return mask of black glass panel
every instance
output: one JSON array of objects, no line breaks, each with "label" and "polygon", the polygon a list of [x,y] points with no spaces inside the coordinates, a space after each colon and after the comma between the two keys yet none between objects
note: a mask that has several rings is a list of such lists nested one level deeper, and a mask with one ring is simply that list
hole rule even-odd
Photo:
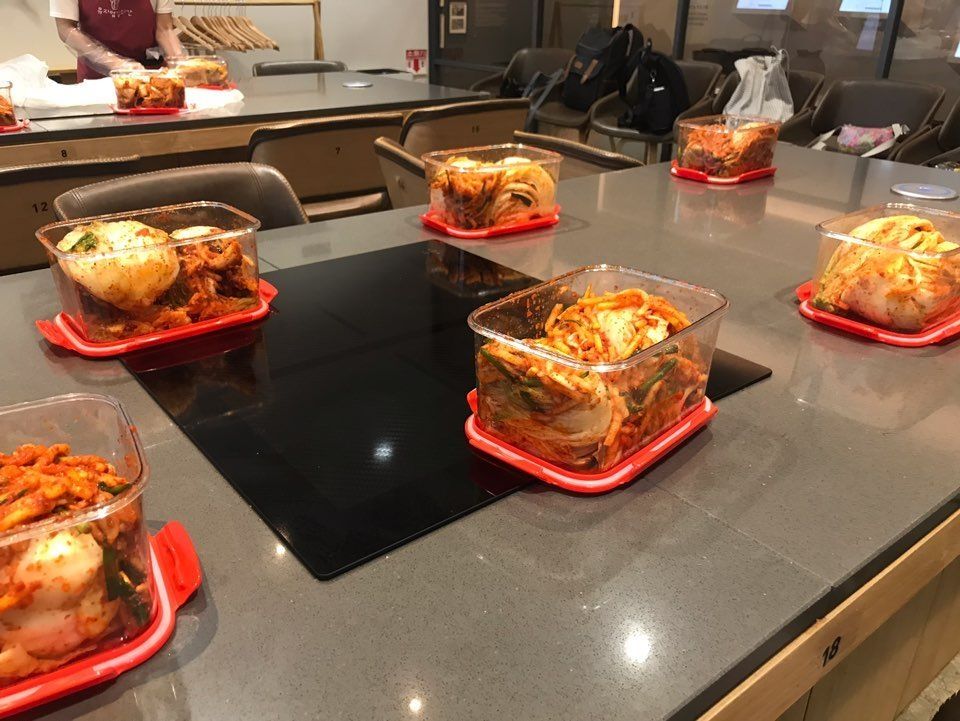
[{"label": "black glass panel", "polygon": [[473,339],[465,320],[470,311],[491,299],[534,282],[531,278],[444,245],[422,243],[264,274],[280,290],[270,318],[260,324],[128,357],[127,366],[191,439],[317,577],[328,578],[530,483],[528,478],[473,452],[465,440],[466,394],[474,385]]},{"label": "black glass panel", "polygon": [[[531,479],[470,450],[462,430],[468,411],[464,396],[474,386],[473,339],[465,318],[477,306],[537,281],[441,243],[431,241],[264,274],[280,290],[270,317],[262,322],[126,357],[125,364],[177,424],[317,577],[327,579],[526,485]],[[708,391],[715,400],[769,375],[770,370],[718,349]]]}]

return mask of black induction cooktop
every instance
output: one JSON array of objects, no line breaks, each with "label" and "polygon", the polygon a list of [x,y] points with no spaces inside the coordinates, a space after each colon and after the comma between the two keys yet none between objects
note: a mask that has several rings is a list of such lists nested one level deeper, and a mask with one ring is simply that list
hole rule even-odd
[{"label": "black induction cooktop", "polygon": [[528,484],[531,479],[472,452],[465,439],[466,394],[474,385],[473,336],[465,321],[471,310],[496,297],[536,281],[446,245],[421,243],[264,274],[279,290],[272,315],[257,327],[242,328],[125,359],[128,366],[168,414],[316,576],[325,580]]},{"label": "black induction cooktop", "polygon": [[[151,395],[316,577],[325,580],[525,486],[531,479],[473,451],[465,440],[463,425],[469,413],[464,396],[474,385],[473,336],[465,321],[469,312],[494,298],[535,283],[534,279],[433,240],[264,274],[279,290],[270,317],[259,323],[127,357],[125,363]],[[711,385],[718,398],[768,375],[770,370],[718,350]]]}]

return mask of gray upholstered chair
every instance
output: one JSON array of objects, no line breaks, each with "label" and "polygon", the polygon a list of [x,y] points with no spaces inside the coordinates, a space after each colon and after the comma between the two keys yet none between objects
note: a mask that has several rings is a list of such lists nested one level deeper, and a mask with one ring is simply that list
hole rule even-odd
[{"label": "gray upholstered chair", "polygon": [[807,108],[786,121],[781,128],[779,140],[808,147],[822,134],[845,124],[874,128],[890,126],[895,123],[905,124],[909,129],[909,133],[901,137],[893,147],[876,157],[888,158],[898,153],[904,141],[911,135],[928,127],[945,94],[943,88],[928,84],[879,79],[838,80],[831,84],[816,108]]},{"label": "gray upholstered chair", "polygon": [[377,157],[374,152],[374,141],[381,136],[398,138],[404,116],[398,112],[385,112],[310,120],[256,129],[251,136],[248,147],[249,161],[274,166],[288,179],[311,221],[325,220],[383,210],[389,207],[389,201],[383,182]]},{"label": "gray upholstered chair", "polygon": [[953,106],[942,124],[936,125],[918,133],[903,143],[899,150],[891,159],[901,162],[933,166],[939,163],[950,161],[956,162],[960,161],[960,99]]},{"label": "gray upholstered chair", "polygon": [[55,198],[75,187],[134,172],[138,169],[140,158],[136,156],[73,160],[0,168],[0,212],[4,225],[4,242],[0,244],[0,274],[44,266],[48,261],[44,250],[33,234],[40,227],[57,220],[54,211]]},{"label": "gray upholstered chair", "polygon": [[256,63],[252,66],[253,76],[266,76],[334,72],[347,70],[346,65],[340,61],[326,60],[287,60],[285,61],[267,61]]},{"label": "gray upholstered chair", "polygon": [[513,131],[523,128],[529,108],[529,100],[525,98],[491,99],[411,110],[404,121],[400,134],[399,141],[408,152],[416,156],[432,151],[511,142]]},{"label": "gray upholstered chair", "polygon": [[247,163],[227,163],[186,167],[125,176],[76,188],[61,195],[54,200],[54,210],[59,219],[70,220],[91,216],[137,210],[196,201],[213,201],[228,204],[257,218],[264,230],[307,223],[308,219],[291,187],[281,173],[272,167]]},{"label": "gray upholstered chair", "polygon": [[605,150],[567,139],[521,131],[515,131],[514,136],[515,142],[559,153],[565,158],[560,167],[561,179],[567,179],[617,170],[642,167],[643,163],[635,158],[619,153]]},{"label": "gray upholstered chair", "polygon": [[378,158],[381,171],[392,208],[401,208],[427,204],[429,200],[429,193],[425,178],[425,165],[422,159],[408,152],[398,142],[386,137],[379,137],[374,144],[374,151]]},{"label": "gray upholstered chair", "polygon": [[566,66],[573,54],[571,50],[559,48],[524,48],[517,51],[504,71],[486,77],[471,85],[470,90],[490,92],[493,96],[498,96],[504,80],[509,79],[517,88],[525,88],[537,72],[548,75]]},{"label": "gray upholstered chair", "polygon": [[[617,93],[612,93],[599,101],[591,111],[589,121],[589,131],[608,137],[612,149],[616,150],[623,141],[641,142],[646,144],[646,162],[657,162],[660,145],[673,143],[673,131],[661,134],[645,133],[633,128],[626,128],[618,126],[617,119],[627,110],[627,106]],[[711,114],[713,92],[721,73],[721,65],[709,62],[676,60],[683,75],[691,104],[689,108],[678,116],[677,120]],[[636,91],[637,76],[635,73],[627,85],[627,96]]]}]

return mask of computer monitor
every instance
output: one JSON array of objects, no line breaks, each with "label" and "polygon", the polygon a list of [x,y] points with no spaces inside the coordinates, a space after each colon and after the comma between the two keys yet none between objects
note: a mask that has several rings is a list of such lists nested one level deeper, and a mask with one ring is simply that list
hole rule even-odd
[{"label": "computer monitor", "polygon": [[842,14],[846,14],[859,16],[876,15],[887,15],[891,4],[890,0],[841,0],[839,11]]},{"label": "computer monitor", "polygon": [[782,14],[789,11],[791,0],[737,0],[735,8],[736,12],[741,12],[759,14]]}]

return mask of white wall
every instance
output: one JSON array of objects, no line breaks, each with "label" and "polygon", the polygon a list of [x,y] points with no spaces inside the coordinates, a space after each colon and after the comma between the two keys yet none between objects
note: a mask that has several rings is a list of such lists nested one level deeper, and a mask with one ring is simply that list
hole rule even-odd
[{"label": "white wall", "polygon": [[[428,48],[427,0],[320,0],[326,58],[344,61],[349,68],[391,67],[405,68],[404,51],[409,48]],[[48,18],[48,0],[0,0],[0,27],[5,29],[0,47],[0,61],[28,52],[46,61],[52,68],[73,66],[73,56],[59,42],[52,19]],[[247,7],[247,15],[280,45],[280,51],[258,51],[247,53],[228,53],[228,60],[238,76],[247,76],[253,62],[271,59],[304,59],[313,57],[313,24],[311,7]],[[199,9],[184,5],[180,11],[185,15],[199,14]]]},{"label": "white wall", "polygon": [[32,54],[46,61],[51,68],[66,68],[75,66],[75,57],[63,46],[58,37],[53,20],[49,16],[49,0],[0,0],[0,26],[3,30],[3,41],[0,45],[0,61],[26,53]]}]

